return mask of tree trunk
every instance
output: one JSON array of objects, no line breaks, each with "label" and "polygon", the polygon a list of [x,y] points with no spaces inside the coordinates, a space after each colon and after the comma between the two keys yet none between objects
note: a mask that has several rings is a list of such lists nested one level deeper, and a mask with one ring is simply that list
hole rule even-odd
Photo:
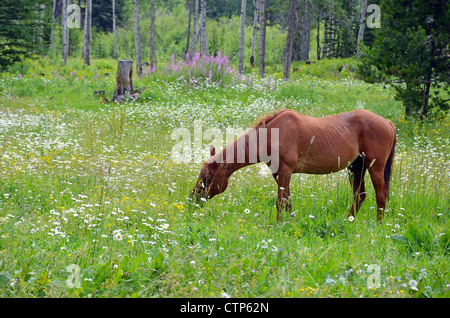
[{"label": "tree trunk", "polygon": [[[409,116],[411,113],[411,104],[410,99],[409,101],[411,90],[412,92],[411,84],[410,82],[406,82],[406,87],[405,91],[409,92],[403,96],[406,96],[404,97],[405,113],[405,117]],[[399,87],[395,88],[398,89],[398,88]]]},{"label": "tree trunk", "polygon": [[339,35],[337,31],[337,18],[333,15],[332,14],[331,32],[332,36],[330,37],[331,41],[331,45],[329,46],[331,50],[330,55],[332,58],[337,56],[337,53],[339,49]]},{"label": "tree trunk", "polygon": [[134,0],[134,8],[135,30],[135,50],[137,77],[139,78],[142,74],[142,66],[141,47],[140,24],[139,16],[140,12],[139,5],[139,0]]},{"label": "tree trunk", "polygon": [[200,42],[201,40],[201,56],[206,56],[207,54],[207,41],[206,22],[206,0],[201,0],[201,12],[200,16],[201,36]]},{"label": "tree trunk", "polygon": [[120,101],[125,100],[126,93],[133,94],[132,76],[133,72],[133,61],[129,60],[119,60],[118,65],[116,79],[116,86],[112,101]]},{"label": "tree trunk", "polygon": [[435,50],[435,40],[431,37],[433,36],[428,36],[428,40],[431,40],[431,52],[430,56],[431,58],[429,66],[426,71],[425,74],[425,88],[423,100],[422,111],[422,115],[423,117],[427,117],[428,113],[428,109],[430,90],[432,80],[433,64],[433,58],[436,54]]},{"label": "tree trunk", "polygon": [[151,67],[153,67],[155,62],[155,10],[156,12],[155,4],[155,0],[152,0],[151,15],[151,34],[150,53],[150,63]]},{"label": "tree trunk", "polygon": [[118,60],[117,59],[117,48],[116,31],[116,21],[115,4],[115,0],[112,0],[112,7],[113,13],[112,11],[113,27],[113,36],[114,54],[114,59]]},{"label": "tree trunk", "polygon": [[68,55],[68,51],[69,45],[68,40],[68,36],[67,15],[67,1],[69,0],[62,0],[62,55],[63,63],[66,64]]},{"label": "tree trunk", "polygon": [[255,7],[254,12],[253,31],[251,49],[250,62],[252,69],[254,66],[254,62],[255,46],[255,42],[257,30],[258,22],[258,8],[259,0],[253,0],[253,3]]},{"label": "tree trunk", "polygon": [[295,17],[297,6],[297,0],[292,0],[291,3],[289,17],[289,21],[288,32],[287,36],[285,52],[284,69],[284,73],[283,75],[285,80],[289,80],[290,76],[290,72],[292,56],[292,52],[293,36],[295,24]]},{"label": "tree trunk", "polygon": [[89,66],[90,64],[90,51],[91,35],[92,13],[92,0],[86,0],[85,17],[84,31],[83,44],[83,56],[85,64]]},{"label": "tree trunk", "polygon": [[304,12],[302,25],[301,48],[301,54],[300,59],[304,61],[308,61],[309,60],[310,38],[311,27],[312,17],[312,6],[310,2],[310,0],[305,0]]},{"label": "tree trunk", "polygon": [[260,26],[260,30],[259,51],[259,60],[260,76],[263,78],[265,75],[265,51],[266,29],[266,1],[268,0],[259,0],[260,2],[259,8]]},{"label": "tree trunk", "polygon": [[36,12],[37,15],[40,15],[40,19],[35,21],[35,22],[38,26],[38,42],[39,44],[38,49],[38,53],[42,58],[43,52],[43,24],[44,18],[45,4],[36,4],[37,8],[38,8]]},{"label": "tree trunk", "polygon": [[327,13],[326,30],[325,28],[324,44],[323,57],[329,58],[333,57],[335,52],[336,36],[336,31],[335,18],[333,14],[332,13],[334,8],[331,6],[330,10],[331,11]]},{"label": "tree trunk", "polygon": [[321,58],[321,54],[320,37],[320,10],[317,14],[317,34],[316,38],[317,46],[317,60],[320,60]]},{"label": "tree trunk", "polygon": [[327,58],[331,58],[333,56],[334,46],[334,39],[333,41],[334,33],[334,18],[331,12],[328,15],[328,28],[327,33],[326,31],[327,37],[323,40],[327,43],[326,44],[327,49],[325,53]]},{"label": "tree trunk", "polygon": [[[85,52],[84,48],[85,34],[85,30],[87,29],[87,25],[86,24],[88,20],[86,17],[87,13],[88,15],[88,8],[87,10],[88,3],[87,5],[88,0],[85,0],[85,10],[84,17],[85,15],[83,22],[83,45],[81,53],[82,53],[82,58],[84,61],[84,56]],[[81,12],[80,14],[80,19],[81,17]]]},{"label": "tree trunk", "polygon": [[186,49],[184,53],[185,54],[189,54],[190,50],[189,51],[189,47],[191,43],[191,30],[192,12],[192,0],[187,0],[187,4],[189,7],[189,12],[188,29],[188,38],[186,42]]},{"label": "tree trunk", "polygon": [[431,81],[431,73],[429,74],[427,74],[425,80],[425,88],[423,100],[422,111],[422,115],[423,117],[427,117],[427,112],[429,100],[430,91]]},{"label": "tree trunk", "polygon": [[190,50],[190,57],[193,58],[195,51],[196,44],[198,40],[198,36],[200,31],[200,26],[198,22],[198,6],[199,0],[195,0],[194,5],[194,15],[193,34],[192,41]]},{"label": "tree trunk", "polygon": [[362,0],[362,5],[360,13],[359,22],[359,30],[357,38],[357,56],[359,59],[361,54],[360,49],[360,44],[363,40],[365,28],[365,16],[367,9],[367,0]]},{"label": "tree trunk", "polygon": [[241,13],[240,30],[240,34],[239,55],[239,73],[243,75],[244,65],[244,57],[245,37],[245,26],[246,6],[246,0],[240,0],[242,1],[241,6]]},{"label": "tree trunk", "polygon": [[328,51],[327,42],[328,35],[329,21],[328,14],[326,11],[324,19],[324,38],[322,52],[322,59],[327,57],[327,49]]},{"label": "tree trunk", "polygon": [[337,25],[335,23],[334,36],[333,42],[336,47],[334,47],[334,53],[333,57],[336,58],[339,56],[341,55],[338,55],[342,52],[341,47],[342,46],[340,32],[338,32]]},{"label": "tree trunk", "polygon": [[57,0],[53,0],[52,13],[51,31],[50,38],[50,53],[53,53],[54,47],[54,27],[56,18],[56,14]]},{"label": "tree trunk", "polygon": [[340,49],[338,52],[340,57],[346,58],[351,56],[354,52],[354,38],[352,26],[353,24],[353,16],[346,10],[346,15],[341,19],[340,26],[339,38],[341,39],[340,44]]},{"label": "tree trunk", "polygon": [[185,55],[189,53],[190,51],[190,44],[191,28],[192,14],[193,0],[187,0],[187,3],[189,11],[188,27],[187,34],[187,41],[186,46]]}]

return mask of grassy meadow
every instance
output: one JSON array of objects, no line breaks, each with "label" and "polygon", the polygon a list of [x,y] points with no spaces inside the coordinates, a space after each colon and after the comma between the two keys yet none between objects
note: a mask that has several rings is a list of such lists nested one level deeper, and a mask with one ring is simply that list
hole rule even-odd
[{"label": "grassy meadow", "polygon": [[[104,103],[93,95],[94,91],[105,90],[107,99],[111,100],[115,84],[116,60],[96,59],[89,68],[78,58],[70,59],[66,65],[56,60],[25,61],[11,73],[2,73],[0,80],[0,297],[268,297],[450,297],[449,208],[450,117],[441,115],[429,120],[405,119],[403,107],[395,98],[392,88],[363,82],[348,68],[340,73],[336,70],[345,63],[355,68],[357,60],[324,60],[311,65],[293,65],[300,68],[287,83],[282,80],[282,71],[270,73],[260,80],[256,69],[241,79],[223,56],[215,59],[212,72],[203,64],[194,70],[177,56],[172,61],[134,81],[134,88],[142,92],[137,100],[120,103]],[[267,167],[259,163],[235,172],[226,191],[202,206],[194,205],[189,197],[202,163],[176,163],[170,155],[175,143],[172,134],[176,128],[187,127],[194,139],[194,121],[201,120],[203,129],[218,128],[225,136],[229,127],[246,129],[260,116],[281,108],[290,108],[311,116],[323,116],[359,108],[368,109],[393,121],[397,128],[398,141],[389,202],[383,221],[376,222],[376,202],[370,178],[366,175],[367,198],[353,223],[347,220],[352,194],[346,171],[323,176],[294,175],[291,187],[294,215],[283,222],[276,222],[276,185]],[[206,139],[201,149],[210,149]]]}]

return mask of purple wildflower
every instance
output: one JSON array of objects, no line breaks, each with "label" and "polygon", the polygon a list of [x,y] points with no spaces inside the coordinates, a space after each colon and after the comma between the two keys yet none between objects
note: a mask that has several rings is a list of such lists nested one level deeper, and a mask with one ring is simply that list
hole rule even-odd
[{"label": "purple wildflower", "polygon": [[175,54],[173,54],[171,60],[171,64],[170,69],[172,69],[173,71],[174,67]]}]

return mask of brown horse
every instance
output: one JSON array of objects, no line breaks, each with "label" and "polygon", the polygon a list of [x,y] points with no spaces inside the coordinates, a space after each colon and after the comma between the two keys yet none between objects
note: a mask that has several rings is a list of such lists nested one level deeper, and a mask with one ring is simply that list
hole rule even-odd
[{"label": "brown horse", "polygon": [[[211,156],[203,165],[192,194],[198,199],[209,199],[222,192],[227,188],[229,178],[234,171],[254,163],[261,162],[268,164],[278,185],[277,212],[277,219],[281,220],[283,210],[292,211],[290,199],[290,182],[292,173],[327,174],[348,168],[350,172],[350,181],[353,187],[354,200],[348,215],[353,216],[357,213],[366,196],[364,178],[366,170],[368,170],[375,190],[378,211],[377,219],[382,220],[389,189],[389,183],[396,142],[396,131],[393,124],[384,118],[367,110],[356,110],[320,118],[309,117],[292,110],[282,110],[261,119],[251,128],[228,145],[219,153],[215,154],[215,149],[211,147]],[[270,151],[271,157],[267,155]]]}]

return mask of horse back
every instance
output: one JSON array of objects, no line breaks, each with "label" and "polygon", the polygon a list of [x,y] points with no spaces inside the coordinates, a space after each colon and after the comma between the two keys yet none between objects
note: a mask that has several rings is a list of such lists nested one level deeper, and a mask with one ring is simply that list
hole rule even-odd
[{"label": "horse back", "polygon": [[356,110],[348,112],[317,118],[304,115],[294,111],[285,111],[270,122],[270,126],[280,129],[280,159],[293,168],[294,172],[317,174],[325,174],[338,171],[346,167],[364,153],[379,158],[378,160],[385,161],[391,149],[392,129],[391,123],[383,117],[366,110]]}]

